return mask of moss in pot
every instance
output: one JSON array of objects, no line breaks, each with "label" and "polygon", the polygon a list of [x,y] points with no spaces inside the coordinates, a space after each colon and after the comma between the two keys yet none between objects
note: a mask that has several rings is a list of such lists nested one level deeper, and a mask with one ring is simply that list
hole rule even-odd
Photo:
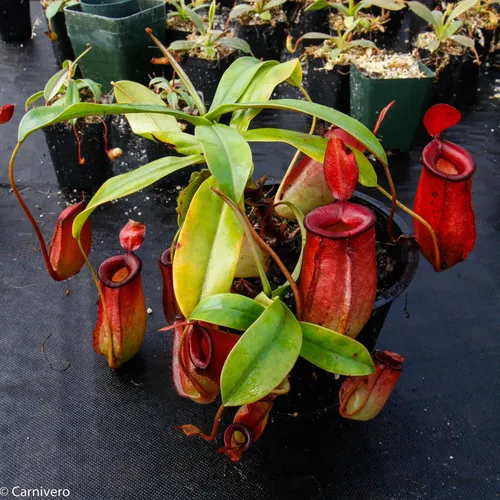
[{"label": "moss in pot", "polygon": [[[441,138],[441,133],[461,119],[459,111],[443,106],[429,110],[423,121],[434,138],[423,152],[424,168],[417,192],[418,213],[398,202],[385,151],[373,133],[355,119],[324,106],[298,99],[270,99],[275,87],[285,81],[303,91],[300,61],[295,59],[284,63],[272,62],[279,72],[260,72],[269,65],[249,56],[236,60],[223,76],[209,111],[170,52],[151,35],[184,83],[200,114],[195,116],[155,104],[139,101],[106,105],[79,103],[62,108],[57,115],[49,106],[30,111],[21,121],[9,171],[13,191],[37,232],[48,272],[54,278],[41,232],[15,185],[15,158],[25,139],[41,127],[77,117],[126,113],[128,119],[136,118],[141,136],[162,134],[184,157],[169,156],[108,180],[72,221],[69,241],[77,241],[86,257],[89,249],[82,246],[82,233],[96,207],[137,192],[182,168],[206,163],[209,169],[198,175],[178,197],[178,233],[158,260],[163,281],[163,307],[173,345],[172,366],[173,383],[181,396],[204,405],[215,401],[220,391],[222,403],[215,412],[213,432],[205,433],[193,423],[180,426],[186,435],[215,440],[222,412],[233,407],[239,407],[224,435],[223,453],[236,462],[263,433],[275,400],[290,392],[288,376],[300,356],[324,371],[345,376],[339,396],[341,416],[366,421],[380,413],[401,374],[403,356],[387,351],[372,354],[355,338],[369,319],[376,299],[376,215],[352,196],[358,183],[376,189],[392,201],[386,229],[392,244],[405,246],[407,242],[396,237],[393,215],[398,206],[417,220],[416,230],[419,247],[439,272],[467,258],[474,244],[475,232],[470,190],[475,165],[468,151]],[[113,370],[127,362],[138,350],[147,326],[144,301],[127,303],[121,312],[119,294],[131,299],[140,288],[140,262],[133,252],[141,246],[145,225],[131,220],[120,233],[120,242],[127,253],[108,260],[97,274],[92,272],[100,298],[93,346]],[[259,183],[252,180],[253,160],[250,142],[285,142],[298,148],[282,183],[268,206],[259,207]],[[298,261],[288,268],[251,222],[252,211],[270,208],[262,225],[276,214],[299,225],[301,247]],[[251,129],[252,118],[265,109],[300,112],[333,124],[324,137],[283,129]],[[231,292],[236,281],[259,277],[260,285],[255,298]],[[390,193],[381,186],[366,151],[371,152],[382,165]],[[455,203],[436,208],[432,187],[438,182],[440,200],[452,187]],[[270,283],[268,262],[272,260],[280,270],[280,283]],[[195,127],[194,134],[179,131],[177,120],[187,121]],[[129,318],[140,312],[138,321],[115,322],[125,312]],[[126,274],[119,283],[113,283],[114,271]],[[273,231],[292,237],[280,224]],[[290,291],[293,296],[295,314],[288,303]],[[77,273],[83,264],[80,260],[70,275]],[[322,181],[323,187],[311,184],[313,180]],[[296,164],[300,150],[305,156]]]},{"label": "moss in pot", "polygon": [[307,68],[307,73],[305,79],[305,87],[313,101],[339,110],[348,113],[349,109],[350,80],[349,73],[350,63],[359,56],[377,49],[375,44],[368,40],[352,40],[352,32],[359,20],[346,31],[335,36],[319,33],[307,33],[293,44],[293,40],[288,36],[287,47],[290,52],[295,52],[302,40],[325,40],[321,46],[314,45],[305,47],[301,59]]},{"label": "moss in pot", "polygon": [[[74,119],[55,124],[44,129],[45,137],[57,178],[58,184],[63,191],[68,192],[75,189],[87,192],[95,192],[100,185],[112,175],[111,162],[119,158],[122,152],[120,148],[108,148],[108,126],[111,120],[98,117],[89,117],[78,119]],[[26,100],[26,110],[43,98],[45,102],[45,107],[56,107],[80,103],[105,103],[110,101],[109,96],[102,95],[100,85],[90,79],[73,79],[77,70],[78,60],[87,53],[83,53],[76,61],[65,61],[63,68],[52,77],[47,83],[44,90],[36,93]]]},{"label": "moss in pot", "polygon": [[281,7],[287,0],[245,0],[246,3],[237,4],[231,11],[229,15],[229,20],[232,24],[238,37],[247,41],[250,46],[255,57],[264,60],[279,60],[285,43],[287,17]]}]

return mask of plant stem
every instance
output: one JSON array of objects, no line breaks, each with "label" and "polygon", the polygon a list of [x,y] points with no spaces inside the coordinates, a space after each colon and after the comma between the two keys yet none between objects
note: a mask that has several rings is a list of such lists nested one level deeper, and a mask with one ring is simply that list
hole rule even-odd
[{"label": "plant stem", "polygon": [[259,246],[271,256],[282,272],[289,283],[295,298],[297,316],[300,317],[302,309],[302,303],[299,290],[295,281],[279,257],[270,246],[266,244],[264,240],[260,237],[244,213],[242,213],[230,199],[215,188],[211,189],[224,199],[224,201],[230,205],[233,210],[238,212],[242,216],[243,222],[251,233],[251,237],[256,241]]},{"label": "plant stem", "polygon": [[61,281],[60,277],[54,269],[53,269],[45,242],[37,223],[23,199],[15,183],[14,172],[14,165],[17,154],[23,142],[18,142],[11,156],[9,164],[9,179],[13,192],[16,197],[18,202],[28,218],[36,234],[40,247],[46,268],[51,278],[57,281]]},{"label": "plant stem", "polygon": [[97,276],[92,266],[88,257],[85,252],[81,243],[80,237],[77,238],[77,243],[81,253],[91,273],[95,286],[96,286],[103,310],[105,325],[108,332],[108,343],[107,356],[108,366],[112,369],[117,368],[114,357],[114,352],[112,331],[106,304],[104,296]]},{"label": "plant stem", "polygon": [[218,410],[214,419],[214,422],[212,430],[210,434],[208,435],[204,433],[200,433],[200,437],[205,440],[208,441],[213,441],[216,437],[220,422],[224,408],[225,408],[223,404],[221,404]]},{"label": "plant stem", "polygon": [[[388,232],[390,241],[394,242],[395,240],[393,232],[393,219],[395,212],[397,204],[397,197],[395,188],[389,168],[387,164],[382,164],[384,169],[389,186],[390,192],[389,198],[391,199],[391,208],[388,221]],[[379,186],[376,187],[379,188]]]},{"label": "plant stem", "polygon": [[[438,270],[441,268],[441,260],[439,247],[437,237],[434,230],[428,222],[419,215],[403,204],[397,200],[396,201],[397,206],[424,225],[429,232],[431,236],[433,243],[434,247],[435,265],[435,269]],[[392,199],[391,195],[385,189],[378,185],[376,187],[382,194],[390,199]]]},{"label": "plant stem", "polygon": [[[291,173],[294,168],[297,161],[300,155],[300,150],[297,150],[293,158],[286,171],[281,183],[275,196],[275,203],[281,202],[281,198],[286,180]],[[313,134],[316,126],[316,120],[317,120],[315,116],[313,116],[311,126],[309,131],[309,135]],[[307,101],[312,102],[311,98],[305,89],[301,85],[300,89]]]}]

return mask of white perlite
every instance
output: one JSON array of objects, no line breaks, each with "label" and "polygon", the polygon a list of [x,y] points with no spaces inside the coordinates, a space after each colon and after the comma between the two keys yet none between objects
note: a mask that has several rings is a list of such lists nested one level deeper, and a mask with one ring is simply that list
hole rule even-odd
[{"label": "white perlite", "polygon": [[362,56],[356,59],[355,64],[362,73],[371,78],[386,79],[397,79],[424,78],[426,75],[420,69],[417,58],[409,54],[387,54],[382,53],[369,56]]}]

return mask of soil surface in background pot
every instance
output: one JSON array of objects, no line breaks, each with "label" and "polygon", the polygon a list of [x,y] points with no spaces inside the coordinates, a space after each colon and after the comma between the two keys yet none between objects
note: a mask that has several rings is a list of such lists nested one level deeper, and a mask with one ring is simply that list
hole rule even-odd
[{"label": "soil surface in background pot", "polygon": [[[374,310],[370,319],[356,339],[365,345],[369,351],[373,351],[384,322],[393,300],[407,288],[416,271],[418,263],[418,248],[414,239],[408,239],[397,245],[390,242],[387,228],[389,207],[366,195],[357,192],[351,202],[367,206],[374,212],[377,218],[376,225],[377,293]],[[272,414],[276,417],[300,417],[307,418],[316,417],[338,407],[338,394],[341,382],[334,374],[326,372],[300,357],[289,377],[291,387],[289,395],[277,397]],[[268,197],[274,194],[276,186],[264,186],[265,197],[261,196],[262,192],[246,193],[247,214],[258,232],[262,230],[262,220],[265,220],[265,240],[276,252],[290,271],[294,268],[300,254],[300,230],[296,222],[281,218],[276,214],[272,215]],[[260,279],[236,279],[231,291],[253,297],[261,290]],[[276,265],[271,261],[268,277],[273,289],[283,284],[285,279]],[[393,226],[395,237],[410,233],[402,218],[395,216]],[[284,301],[294,311],[293,296],[290,292]]]}]

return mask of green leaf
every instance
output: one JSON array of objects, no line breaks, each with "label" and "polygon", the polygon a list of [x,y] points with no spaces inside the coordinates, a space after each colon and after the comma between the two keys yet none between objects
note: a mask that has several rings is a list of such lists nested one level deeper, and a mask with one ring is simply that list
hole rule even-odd
[{"label": "green leaf", "polygon": [[197,41],[185,40],[178,40],[173,42],[169,45],[168,49],[174,51],[188,51],[192,49],[197,45]]},{"label": "green leaf", "polygon": [[307,360],[325,371],[342,375],[351,376],[357,376],[368,375],[374,372],[374,366],[369,352],[362,344],[347,336],[317,325],[301,321],[300,325],[302,329],[303,341],[300,355]]},{"label": "green leaf", "polygon": [[201,300],[212,295],[229,292],[237,265],[243,239],[243,229],[231,209],[211,188],[217,186],[214,178],[210,177],[199,187],[190,204],[184,223],[180,232],[173,263],[173,274],[175,294],[182,314],[188,318]]},{"label": "green leaf", "polygon": [[450,38],[457,43],[466,47],[472,49],[475,47],[475,43],[473,39],[469,37],[462,35],[453,35],[448,38]]},{"label": "green leaf", "polygon": [[234,37],[225,37],[218,40],[218,45],[221,45],[225,47],[233,50],[237,50],[247,54],[251,54],[252,52],[249,44],[244,40],[240,38]]},{"label": "green leaf", "polygon": [[177,221],[180,228],[184,222],[191,202],[195,194],[204,181],[212,175],[208,169],[202,169],[201,171],[197,171],[192,173],[188,184],[179,194],[177,198],[177,204],[176,211],[178,215],[178,219]]},{"label": "green leaf", "polygon": [[229,294],[219,294],[213,295],[202,300],[196,307],[191,314],[189,320],[195,320],[202,321],[237,330],[244,331],[248,329],[260,316],[265,311],[265,307],[250,298],[237,294],[227,293]]},{"label": "green leaf", "polygon": [[254,11],[254,7],[251,6],[247,4],[239,4],[232,8],[232,9],[229,14],[229,19],[232,19],[237,17],[245,13],[245,12]]},{"label": "green leaf", "polygon": [[283,142],[289,144],[298,149],[308,156],[318,161],[323,162],[325,154],[326,146],[329,140],[322,137],[292,131],[283,129],[278,129],[264,128],[262,129],[254,129],[243,132],[242,134],[245,139],[250,142]]},{"label": "green leaf", "polygon": [[311,3],[304,9],[304,12],[312,11],[317,10],[321,10],[330,8],[330,3],[324,0],[318,0]]},{"label": "green leaf", "polygon": [[299,355],[302,343],[302,332],[299,322],[287,307],[278,298],[274,301],[246,331],[231,351],[224,365],[221,376],[221,391],[222,401],[225,406],[240,406],[257,401],[271,392],[287,375],[293,367]]},{"label": "green leaf", "polygon": [[67,121],[74,118],[81,118],[89,116],[103,116],[117,114],[150,113],[162,115],[169,115],[186,121],[195,125],[211,125],[211,123],[202,117],[194,116],[184,112],[167,108],[165,104],[161,106],[130,104],[109,104],[79,103],[63,109],[48,106],[31,109],[21,120],[18,131],[18,141],[22,142],[32,133],[41,128],[61,122]]},{"label": "green leaf", "polygon": [[29,106],[41,98],[44,97],[44,91],[39,91],[28,98],[25,103],[25,110],[28,111]]},{"label": "green leaf", "polygon": [[170,107],[173,109],[177,108],[178,103],[179,99],[178,95],[174,92],[169,92],[167,95],[167,101]]},{"label": "green leaf", "polygon": [[307,40],[317,39],[320,40],[325,40],[334,39],[335,37],[331,35],[323,33],[317,32],[309,32],[305,34],[300,38]]},{"label": "green leaf", "polygon": [[464,0],[459,2],[458,2],[452,11],[449,17],[451,20],[455,19],[473,7],[477,4],[479,0]]},{"label": "green leaf", "polygon": [[271,13],[269,11],[265,10],[265,6],[263,11],[259,13],[258,12],[258,17],[261,17],[259,18],[266,21],[270,21],[272,17]]},{"label": "green leaf", "polygon": [[90,79],[82,79],[84,80],[79,80],[85,83],[92,93],[97,102],[98,101],[99,101],[101,97],[101,88],[100,84],[99,84],[94,81]]},{"label": "green leaf", "polygon": [[73,224],[72,231],[74,237],[78,238],[85,222],[96,208],[103,204],[132,194],[154,183],[167,175],[187,166],[204,162],[204,157],[197,155],[192,155],[185,157],[165,157],[126,173],[112,177],[103,183],[102,185],[86,206],[85,210],[76,217]]},{"label": "green leaf", "polygon": [[253,165],[251,149],[245,139],[236,131],[226,125],[216,124],[210,127],[204,126],[195,127],[195,136],[200,143],[209,168],[212,174],[215,178],[222,192],[231,199],[234,203],[238,204],[243,194],[247,182],[253,170]]},{"label": "green leaf", "polygon": [[246,56],[239,58],[225,71],[218,85],[210,110],[211,111],[222,104],[233,104],[238,100],[250,83],[259,69],[264,63],[255,58]]},{"label": "green leaf", "polygon": [[[67,106],[80,102],[79,90],[75,81],[76,80],[70,79],[67,84],[65,96],[64,101],[64,105]],[[76,119],[74,119],[69,121],[73,126],[76,122]]]},{"label": "green leaf", "polygon": [[426,22],[432,26],[436,27],[435,20],[430,9],[425,5],[417,1],[411,1],[407,3],[408,7],[418,16],[422,18]]},{"label": "green leaf", "polygon": [[[269,61],[263,64],[241,97],[238,102],[243,103],[259,101],[268,101],[277,85],[290,79],[295,83],[301,78],[301,67],[299,59],[294,59],[283,63],[278,63],[275,61]],[[234,112],[229,125],[241,132],[247,130],[251,120],[261,111],[258,109],[251,109]]]},{"label": "green leaf", "polygon": [[370,0],[370,4],[386,10],[395,11],[401,10],[406,7],[404,1],[400,0]]},{"label": "green leaf", "polygon": [[45,11],[45,15],[47,19],[52,19],[59,11],[59,10],[63,3],[63,0],[56,0],[51,2],[48,6]]},{"label": "green leaf", "polygon": [[186,11],[189,17],[193,22],[200,33],[201,35],[205,35],[206,31],[204,23],[202,18],[193,10],[189,8],[186,8]]},{"label": "green leaf", "polygon": [[291,99],[281,99],[262,102],[239,102],[235,104],[222,105],[204,116],[207,120],[213,120],[222,115],[241,109],[252,109],[256,108],[265,109],[279,109],[300,112],[314,116],[337,126],[346,131],[354,137],[379,159],[383,164],[387,165],[387,156],[381,144],[367,127],[351,117],[329,107],[306,101]]},{"label": "green leaf", "polygon": [[265,4],[265,9],[268,10],[279,6],[284,4],[287,0],[271,0]]},{"label": "green leaf", "polygon": [[376,187],[378,183],[377,179],[377,175],[375,171],[373,166],[366,156],[361,152],[354,148],[350,148],[354,155],[358,166],[359,171],[358,182],[366,187]]},{"label": "green leaf", "polygon": [[451,22],[446,31],[446,36],[450,36],[455,34],[462,25],[463,24],[462,21],[458,20],[456,20]]},{"label": "green leaf", "polygon": [[45,87],[44,92],[44,96],[47,103],[51,101],[60,91],[68,77],[69,73],[69,69],[63,68],[50,78]]},{"label": "green leaf", "polygon": [[[169,130],[179,132],[179,127],[176,120],[173,116],[154,114],[126,114],[125,116],[129,122],[133,132],[148,139],[152,139],[152,133]],[[130,81],[120,81],[113,84],[115,97],[118,104],[146,104],[167,107],[161,97],[146,87],[138,83]]]},{"label": "green leaf", "polygon": [[350,42],[348,42],[348,46],[357,46],[369,48],[376,48],[376,46],[373,41],[361,39],[359,40],[353,40]]}]

